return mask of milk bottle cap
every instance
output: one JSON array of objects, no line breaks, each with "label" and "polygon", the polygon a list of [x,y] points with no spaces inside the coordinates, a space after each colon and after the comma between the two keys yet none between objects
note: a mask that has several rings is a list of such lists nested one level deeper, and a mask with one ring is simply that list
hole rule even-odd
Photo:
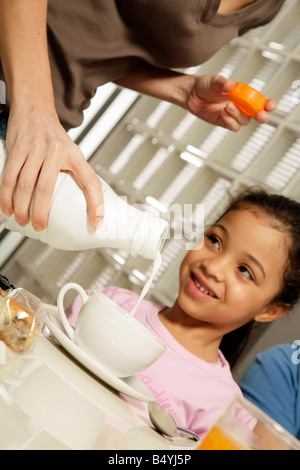
[{"label": "milk bottle cap", "polygon": [[157,252],[160,252],[167,236],[169,226],[167,221],[160,217],[155,216],[151,212],[145,211],[141,216],[136,228],[136,233],[132,240],[130,248],[130,252],[132,256],[142,255],[144,257],[150,259],[154,259]]}]

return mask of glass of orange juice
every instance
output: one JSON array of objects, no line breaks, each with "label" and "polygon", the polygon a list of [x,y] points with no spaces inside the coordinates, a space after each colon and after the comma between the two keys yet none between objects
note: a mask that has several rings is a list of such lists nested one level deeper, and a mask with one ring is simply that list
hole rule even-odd
[{"label": "glass of orange juice", "polygon": [[240,397],[235,397],[229,404],[216,422],[204,437],[197,449],[198,450],[300,450],[300,441],[296,438],[270,417],[249,401]]}]

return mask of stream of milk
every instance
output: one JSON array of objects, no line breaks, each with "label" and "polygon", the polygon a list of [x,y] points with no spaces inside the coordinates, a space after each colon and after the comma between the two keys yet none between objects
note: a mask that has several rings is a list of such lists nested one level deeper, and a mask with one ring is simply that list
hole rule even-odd
[{"label": "stream of milk", "polygon": [[147,294],[151,287],[152,282],[161,265],[161,256],[160,252],[158,252],[155,257],[153,263],[152,271],[150,277],[144,286],[138,300],[136,304],[131,311],[128,318],[132,318],[135,314],[138,307],[143,299]]}]

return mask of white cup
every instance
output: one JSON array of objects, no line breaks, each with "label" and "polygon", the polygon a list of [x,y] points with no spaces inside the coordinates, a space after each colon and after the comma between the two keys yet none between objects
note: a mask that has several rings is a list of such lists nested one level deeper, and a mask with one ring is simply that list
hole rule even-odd
[{"label": "white cup", "polygon": [[[127,312],[105,295],[94,290],[88,295],[82,287],[75,283],[68,283],[63,286],[58,295],[57,304],[60,317],[63,325],[69,338],[116,376],[121,377],[131,376],[145,369],[158,359],[166,349],[165,345],[139,322],[135,318],[131,318]],[[70,325],[64,311],[63,301],[65,294],[71,289],[76,290],[81,297],[82,305],[77,320],[75,328]]]}]

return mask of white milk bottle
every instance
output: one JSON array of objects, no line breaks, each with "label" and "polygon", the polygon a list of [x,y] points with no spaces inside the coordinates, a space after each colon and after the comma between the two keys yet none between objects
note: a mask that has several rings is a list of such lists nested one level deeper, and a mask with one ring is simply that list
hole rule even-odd
[{"label": "white milk bottle", "polygon": [[[85,196],[82,190],[71,176],[61,172],[58,176],[49,213],[47,228],[40,232],[35,232],[30,221],[24,228],[17,224],[13,215],[7,219],[5,228],[18,232],[30,238],[39,240],[57,249],[75,251],[103,247],[126,250],[133,256],[141,255],[145,258],[154,259],[157,253],[161,250],[168,232],[168,222],[160,217],[149,212],[140,210],[127,204],[125,200],[117,195],[103,179],[99,177],[101,181],[104,201],[104,217],[96,229],[92,228],[89,223]],[[5,142],[0,139],[0,182],[4,170],[7,158],[7,152]]]}]

